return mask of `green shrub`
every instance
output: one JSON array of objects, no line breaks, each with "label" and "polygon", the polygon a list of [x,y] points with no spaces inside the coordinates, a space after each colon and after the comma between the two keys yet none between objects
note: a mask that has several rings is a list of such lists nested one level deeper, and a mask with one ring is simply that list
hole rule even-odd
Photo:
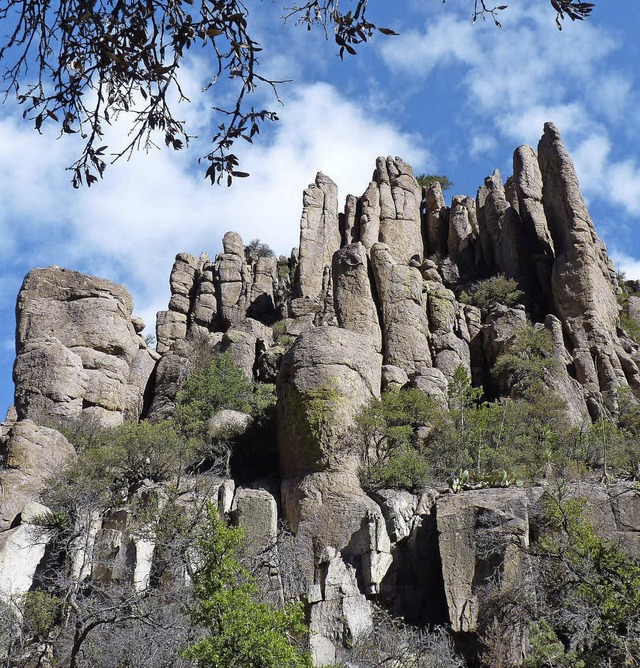
[{"label": "green shrub", "polygon": [[536,618],[532,620],[531,652],[524,665],[528,668],[542,668],[546,666],[593,668],[634,665],[640,661],[640,562],[619,546],[604,539],[585,519],[585,500],[549,496],[545,504],[544,523],[540,535],[531,550],[538,565]]},{"label": "green shrub", "polygon": [[513,340],[508,344],[504,353],[499,356],[492,370],[493,374],[507,386],[520,385],[520,390],[525,391],[537,383],[544,381],[546,374],[557,366],[557,361],[551,356],[554,345],[551,333],[545,329],[528,325],[517,332]]},{"label": "green shrub", "polygon": [[301,604],[288,604],[278,609],[258,600],[256,584],[238,560],[243,530],[226,526],[218,516],[216,509],[209,505],[207,521],[199,534],[196,543],[199,565],[193,577],[197,605],[192,611],[193,621],[205,631],[202,637],[189,647],[185,654],[187,658],[195,660],[200,668],[228,668],[253,666],[257,668],[312,668],[311,656],[297,644],[296,639],[303,639],[308,631],[304,623],[304,612]]},{"label": "green shrub", "polygon": [[420,428],[436,421],[439,410],[434,400],[417,389],[409,389],[388,391],[382,394],[381,399],[373,401],[358,414],[355,427],[362,451],[362,474],[363,484],[367,487],[391,486],[401,488],[413,489],[425,483],[427,478],[427,468],[424,456],[424,444],[420,434]]},{"label": "green shrub", "polygon": [[256,238],[250,241],[245,248],[245,253],[249,258],[254,260],[263,257],[274,257],[275,255],[272,249],[265,243]]},{"label": "green shrub", "polygon": [[23,595],[22,599],[23,617],[23,632],[34,638],[41,639],[46,638],[56,622],[62,602],[59,598],[42,591],[34,590]]},{"label": "green shrub", "polygon": [[277,270],[278,278],[286,282],[291,280],[291,271],[289,265],[289,259],[284,256],[280,256],[277,262]]},{"label": "green shrub", "polygon": [[253,393],[253,384],[236,364],[228,353],[223,353],[216,356],[208,365],[193,372],[187,377],[177,395],[175,419],[181,431],[190,436],[202,436],[206,427],[207,420],[220,410],[227,409],[250,412]]},{"label": "green shrub", "polygon": [[425,456],[409,445],[401,445],[390,452],[387,457],[372,464],[367,476],[367,485],[371,488],[383,488],[406,489],[410,491],[417,491],[426,486],[429,480],[430,468]]},{"label": "green shrub", "polygon": [[443,191],[447,190],[452,188],[454,184],[450,181],[448,177],[443,175],[432,175],[422,174],[416,177],[416,181],[423,187],[427,187],[431,185],[436,182],[439,182]]},{"label": "green shrub", "polygon": [[472,304],[481,308],[488,309],[492,304],[498,303],[509,307],[514,306],[520,301],[524,294],[519,288],[517,283],[513,278],[508,278],[501,274],[477,282],[471,285],[468,292],[461,293],[460,297],[460,301]]},{"label": "green shrub", "polygon": [[85,439],[77,457],[58,475],[48,485],[45,492],[45,502],[54,512],[61,511],[73,512],[76,507],[94,508],[120,505],[129,499],[142,481],[165,482],[181,472],[191,461],[195,455],[196,443],[179,433],[171,421],[152,423],[144,421],[139,423],[127,422],[120,426],[95,432],[92,439]]},{"label": "green shrub", "polygon": [[640,322],[636,319],[629,315],[628,313],[622,312],[620,315],[620,324],[622,328],[627,334],[627,335],[637,343],[640,344]]},{"label": "green shrub", "polygon": [[278,345],[282,346],[287,349],[291,347],[295,341],[296,337],[286,333],[286,328],[284,320],[279,320],[272,326],[272,330],[274,338],[274,342]]}]

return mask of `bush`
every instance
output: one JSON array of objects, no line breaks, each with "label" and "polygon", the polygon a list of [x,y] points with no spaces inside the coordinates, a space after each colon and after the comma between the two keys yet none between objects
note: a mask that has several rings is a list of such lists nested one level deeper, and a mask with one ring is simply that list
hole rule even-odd
[{"label": "bush", "polygon": [[46,487],[45,502],[54,511],[72,511],[77,506],[94,508],[120,505],[131,497],[142,481],[165,482],[183,470],[191,461],[195,454],[196,444],[179,433],[172,422],[166,421],[155,423],[144,422],[127,422],[117,428],[96,430],[90,439],[83,431],[83,441],[77,457]]},{"label": "bush", "polygon": [[250,412],[253,392],[253,385],[227,352],[218,355],[207,365],[191,373],[184,382],[177,395],[175,419],[181,431],[188,436],[203,436],[207,420],[220,410],[227,409]]},{"label": "bush", "polygon": [[[369,631],[357,640],[345,664],[340,664],[347,666],[354,665],[371,667],[406,668],[463,668],[467,665],[463,658],[457,653],[452,636],[445,628],[430,625],[428,629],[420,628],[406,623],[400,618],[391,616],[386,610],[373,605],[373,625]],[[353,665],[349,659],[357,659]]]},{"label": "bush", "polygon": [[545,329],[528,325],[517,332],[513,340],[509,342],[504,353],[499,356],[492,370],[494,375],[503,381],[503,385],[510,387],[518,384],[520,392],[525,392],[535,384],[545,380],[546,373],[557,366],[556,360],[551,357],[554,345],[551,333]]},{"label": "bush", "polygon": [[375,400],[360,412],[356,419],[357,437],[361,445],[363,456],[362,477],[365,487],[374,487],[389,486],[401,488],[414,489],[426,484],[428,469],[424,453],[424,444],[419,429],[437,420],[439,410],[434,400],[418,390],[411,389],[384,392],[380,400]]},{"label": "bush", "polygon": [[279,320],[272,325],[272,330],[274,338],[274,342],[278,345],[283,347],[287,349],[291,347],[295,341],[296,337],[286,333],[286,326],[284,320]]},{"label": "bush", "polygon": [[256,260],[262,257],[275,257],[273,250],[265,243],[256,238],[248,243],[245,248],[245,254],[249,260]]},{"label": "bush", "polygon": [[640,322],[636,319],[629,315],[628,313],[622,312],[620,315],[620,325],[627,335],[637,343],[640,344]]},{"label": "bush", "polygon": [[545,504],[544,522],[540,536],[531,548],[537,567],[536,592],[539,600],[534,608],[538,617],[532,620],[531,652],[524,665],[528,668],[541,668],[545,666],[604,668],[611,666],[637,665],[640,660],[640,562],[618,546],[601,537],[584,518],[585,500],[549,496]]},{"label": "bush", "polygon": [[434,183],[439,182],[443,191],[447,190],[452,188],[454,184],[450,181],[448,177],[443,175],[430,175],[422,174],[416,177],[416,181],[423,187],[428,187]]},{"label": "bush", "polygon": [[310,655],[297,645],[296,638],[303,638],[307,633],[302,604],[290,604],[278,609],[257,600],[257,587],[247,571],[240,564],[238,552],[242,541],[242,529],[226,527],[214,508],[209,505],[207,521],[196,541],[199,565],[193,577],[197,605],[192,612],[193,621],[206,631],[202,637],[188,648],[186,657],[196,661],[201,668],[228,668],[253,666],[257,668],[312,668]]},{"label": "bush", "polygon": [[39,590],[35,590],[25,594],[22,598],[23,616],[23,632],[35,639],[45,639],[56,622],[60,609],[62,601],[56,597]]},{"label": "bush", "polygon": [[509,307],[515,306],[525,294],[519,288],[517,283],[513,278],[508,278],[501,274],[497,275],[477,282],[471,285],[468,292],[461,293],[460,297],[460,301],[472,304],[481,308],[486,309],[496,303],[502,304]]},{"label": "bush", "polygon": [[[197,452],[195,471],[215,471],[220,475],[247,476],[253,472],[256,476],[267,475],[278,470],[278,458],[275,428],[275,414],[276,394],[274,384],[250,382],[227,352],[214,357],[210,363],[192,373],[185,381],[177,396],[175,419],[181,433],[198,439],[200,443]],[[208,420],[223,409],[237,410],[251,415],[253,419],[249,426],[238,431],[233,429],[213,434],[209,433]]]},{"label": "bush", "polygon": [[372,464],[368,472],[367,481],[367,486],[371,488],[383,488],[406,489],[410,491],[417,491],[426,486],[429,480],[430,467],[425,456],[409,445],[403,445],[391,451],[387,457]]}]

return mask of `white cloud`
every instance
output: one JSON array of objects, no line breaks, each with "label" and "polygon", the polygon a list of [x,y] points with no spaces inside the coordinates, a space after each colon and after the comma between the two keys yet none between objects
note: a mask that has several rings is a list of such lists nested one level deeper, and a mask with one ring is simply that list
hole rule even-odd
[{"label": "white cloud", "polygon": [[516,143],[526,143],[536,147],[545,122],[551,121],[560,129],[565,140],[587,129],[588,124],[586,111],[580,103],[572,102],[572,103],[553,105],[534,105],[525,109],[507,110],[495,120],[495,124],[500,130],[503,136]]},{"label": "white cloud", "polygon": [[640,259],[632,257],[616,248],[614,247],[609,250],[609,254],[615,266],[617,271],[623,272],[628,280],[640,280]]},{"label": "white cloud", "polygon": [[[458,88],[483,110],[507,110],[560,101],[568,88],[583,85],[589,81],[600,60],[615,48],[615,40],[586,23],[578,26],[567,25],[561,33],[552,28],[548,7],[516,0],[501,17],[505,29],[499,30],[489,21],[472,25],[466,12],[450,7],[450,12],[435,17],[428,17],[422,30],[411,30],[386,43],[382,49],[383,59],[394,72],[426,79],[437,66],[465,65],[464,85]],[[568,58],[566,54],[580,54],[575,58]]]},{"label": "white cloud", "polygon": [[459,14],[452,12],[428,23],[425,31],[410,30],[384,43],[381,50],[386,63],[395,72],[406,73],[424,80],[438,66],[461,62],[470,65],[482,57],[477,37],[477,28],[471,24],[468,18],[462,19]]},{"label": "white cloud", "polygon": [[[321,169],[339,184],[342,198],[349,192],[362,193],[370,179],[377,155],[398,154],[417,166],[426,167],[430,157],[417,136],[398,133],[391,124],[367,118],[358,105],[342,97],[331,85],[300,86],[281,113],[281,123],[240,159],[252,178],[236,180],[231,189],[211,187],[200,172],[193,172],[193,153],[176,154],[165,150],[148,155],[135,153],[130,162],[119,162],[108,168],[105,180],[90,189],[75,191],[67,184],[63,166],[70,161],[71,146],[38,137],[30,129],[15,123],[11,118],[0,121],[0,146],[10,144],[1,160],[3,200],[13,203],[0,214],[6,246],[11,244],[24,261],[16,270],[27,271],[37,254],[38,262],[68,266],[124,282],[134,292],[137,306],[151,325],[156,308],[166,308],[169,272],[175,253],[185,250],[197,254],[206,250],[213,256],[218,250],[223,233],[233,228],[247,240],[258,236],[280,253],[287,253],[298,241],[302,191]],[[30,157],[20,160],[17,170],[10,167],[10,154]]]},{"label": "white cloud", "polygon": [[470,155],[475,158],[496,149],[497,143],[496,137],[488,134],[478,134],[473,136],[471,146]]},{"label": "white cloud", "polygon": [[618,159],[612,156],[612,143],[605,133],[591,135],[582,141],[573,149],[573,156],[581,186],[585,192],[609,201],[621,207],[629,216],[640,216],[640,166],[635,159]]},{"label": "white cloud", "polygon": [[640,166],[634,159],[627,159],[620,162],[615,162],[608,166],[606,183],[610,188],[611,198],[625,208],[632,215],[640,216]]},{"label": "white cloud", "polygon": [[601,114],[606,118],[612,121],[622,121],[630,110],[637,110],[638,97],[633,88],[634,82],[629,76],[621,72],[608,72],[606,76],[596,77],[591,81],[587,91],[590,104]]},{"label": "white cloud", "polygon": [[[382,57],[395,76],[406,75],[407,81],[421,80],[426,89],[436,84],[435,71],[438,67],[459,82],[453,93],[459,101],[459,124],[472,134],[471,155],[476,156],[492,147],[491,137],[497,143],[506,139],[515,144],[526,143],[536,147],[545,121],[554,121],[574,158],[585,197],[620,207],[627,215],[640,216],[640,165],[636,159],[628,156],[629,144],[619,139],[632,131],[630,120],[637,112],[633,78],[623,69],[628,65],[609,58],[622,46],[614,31],[599,26],[595,21],[574,23],[566,20],[561,33],[554,28],[552,14],[547,6],[522,0],[514,0],[500,17],[505,29],[497,30],[490,21],[473,26],[464,12],[451,6],[448,14],[425,13],[424,28],[411,30],[385,45]],[[617,150],[612,149],[615,131]]]}]

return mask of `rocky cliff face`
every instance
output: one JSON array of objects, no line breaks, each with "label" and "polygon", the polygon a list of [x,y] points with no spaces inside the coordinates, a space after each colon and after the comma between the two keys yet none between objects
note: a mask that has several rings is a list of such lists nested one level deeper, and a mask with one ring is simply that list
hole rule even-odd
[{"label": "rocky cliff face", "polygon": [[[42,425],[52,418],[68,420],[88,413],[107,426],[142,417],[157,421],[171,415],[179,385],[198,361],[226,350],[249,378],[277,383],[280,481],[236,489],[232,482],[219,483],[219,506],[247,529],[251,551],[275,540],[278,513],[295,535],[296,594],[308,601],[312,650],[318,664],[332,663],[344,637],[356,639],[370,628],[372,596],[414,622],[448,623],[459,633],[476,632],[479,574],[488,568],[480,542],[487,526],[498,535],[496,552],[506,584],[518,577],[519,555],[513,541],[526,546],[531,526],[529,508],[537,503],[539,491],[489,490],[452,495],[429,489],[417,495],[387,489],[368,496],[359,485],[357,455],[344,447],[346,433],[358,410],[387,387],[416,387],[446,406],[450,380],[461,365],[478,385],[492,386],[490,367],[527,321],[551,333],[557,365],[546,381],[563,396],[576,425],[616,411],[618,388],[640,389],[640,349],[620,326],[615,272],[586,209],[571,160],[554,125],[546,124],[537,152],[525,145],[514,152],[514,173],[505,183],[497,171],[487,178],[475,197],[455,196],[447,207],[439,183],[423,189],[415,181],[411,167],[398,158],[378,158],[372,180],[361,197],[349,195],[340,211],[336,185],[322,173],[304,193],[299,246],[288,259],[254,255],[235,232],[225,234],[218,257],[178,254],[170,276],[170,305],[156,317],[157,350],[149,350],[140,333],[144,325],[132,316],[131,298],[122,286],[55,267],[33,270],[26,278],[17,301],[16,415],[2,426],[2,523],[7,532],[0,562],[0,579],[13,592],[29,589],[41,552],[33,553],[22,579],[6,575],[17,549],[27,549],[24,509],[37,500],[46,478],[74,451],[61,434]],[[480,308],[460,300],[471,283],[498,273],[516,280],[524,295],[521,306]],[[615,495],[590,492],[608,518],[601,523],[638,541],[638,493],[624,487]],[[143,545],[130,573],[150,572],[154,545]],[[282,580],[272,570],[265,577],[277,600],[283,597]],[[118,527],[117,549],[126,550],[126,531]],[[289,351],[278,343],[282,335],[296,339]]]}]

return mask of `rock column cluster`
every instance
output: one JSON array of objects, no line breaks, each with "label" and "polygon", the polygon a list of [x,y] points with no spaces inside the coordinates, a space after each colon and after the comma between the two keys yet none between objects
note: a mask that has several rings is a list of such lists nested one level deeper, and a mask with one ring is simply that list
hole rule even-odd
[{"label": "rock column cluster", "polygon": [[[157,349],[151,351],[141,334],[145,324],[133,317],[131,297],[121,285],[59,268],[35,269],[27,275],[18,298],[15,377],[15,411],[0,431],[4,467],[0,472],[3,494],[0,521],[7,530],[4,551],[0,550],[0,579],[28,543],[33,507],[47,475],[73,455],[73,448],[60,433],[42,425],[46,420],[91,417],[107,426],[142,417],[157,420],[171,416],[177,392],[188,372],[220,352],[228,352],[248,378],[278,383],[279,507],[273,482],[256,481],[252,490],[221,481],[216,492],[220,509],[246,528],[251,555],[276,542],[278,507],[295,536],[291,563],[298,574],[296,592],[308,602],[314,658],[319,665],[332,663],[345,636],[355,640],[371,628],[371,595],[416,622],[449,623],[457,633],[477,631],[479,580],[498,562],[505,585],[514,581],[520,564],[513,545],[527,545],[533,494],[516,490],[442,496],[433,489],[418,495],[388,490],[365,495],[357,478],[360,454],[349,433],[358,411],[387,388],[415,387],[447,407],[449,383],[460,365],[493,395],[515,392],[494,379],[490,368],[528,322],[550,332],[557,366],[547,377],[549,387],[563,397],[575,425],[616,412],[619,389],[640,389],[640,349],[620,326],[616,274],[585,207],[572,162],[553,124],[546,124],[537,152],[525,145],[514,152],[513,176],[504,181],[498,170],[485,179],[475,198],[456,194],[447,206],[439,183],[423,189],[401,158],[378,158],[372,180],[360,198],[350,194],[340,212],[336,184],[322,172],[304,193],[299,247],[280,261],[228,231],[216,258],[178,253],[171,274],[169,308],[157,314]],[[106,580],[130,577],[141,588],[150,571],[155,546],[132,539],[126,514],[97,519],[86,531],[91,550],[115,556],[112,569],[92,575]],[[463,296],[473,283],[499,273],[515,280],[524,296],[520,305],[472,306]],[[269,555],[258,578],[273,600],[281,601],[284,589],[276,552]],[[42,553],[34,553],[9,583],[12,595],[29,587]],[[483,541],[490,537],[495,553],[488,562]],[[637,543],[637,521],[628,532]],[[640,311],[632,297],[627,308]],[[520,661],[515,642],[513,663]]]}]

